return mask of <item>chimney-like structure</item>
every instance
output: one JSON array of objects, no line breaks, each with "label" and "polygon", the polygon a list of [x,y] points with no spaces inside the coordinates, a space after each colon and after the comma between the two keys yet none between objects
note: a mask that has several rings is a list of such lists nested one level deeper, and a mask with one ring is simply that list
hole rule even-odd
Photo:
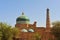
[{"label": "chimney-like structure", "polygon": [[46,29],[50,29],[50,18],[49,13],[49,9],[47,7],[46,14]]}]

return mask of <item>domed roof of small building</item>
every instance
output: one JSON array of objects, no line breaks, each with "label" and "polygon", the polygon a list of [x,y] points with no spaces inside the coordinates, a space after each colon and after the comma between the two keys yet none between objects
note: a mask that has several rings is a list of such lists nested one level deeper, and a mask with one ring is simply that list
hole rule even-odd
[{"label": "domed roof of small building", "polygon": [[34,30],[32,29],[27,30],[30,32],[34,32]]},{"label": "domed roof of small building", "polygon": [[22,29],[21,32],[28,32],[26,29]]},{"label": "domed roof of small building", "polygon": [[16,19],[17,23],[19,20],[20,22],[23,21],[27,22],[28,21],[29,22],[30,21],[28,17],[24,15],[23,11],[22,13],[23,14]]}]

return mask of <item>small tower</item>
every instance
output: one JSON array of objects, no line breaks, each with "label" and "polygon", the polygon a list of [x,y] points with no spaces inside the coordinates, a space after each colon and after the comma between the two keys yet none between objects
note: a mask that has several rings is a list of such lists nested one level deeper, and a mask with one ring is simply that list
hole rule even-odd
[{"label": "small tower", "polygon": [[50,31],[51,33],[50,28],[50,18],[49,13],[49,9],[47,7],[46,14],[46,27],[45,36],[46,36],[45,40],[49,40],[50,38],[50,34],[51,36]]},{"label": "small tower", "polygon": [[46,29],[48,29],[49,31],[50,27],[50,18],[49,13],[49,9],[47,7],[46,14]]}]

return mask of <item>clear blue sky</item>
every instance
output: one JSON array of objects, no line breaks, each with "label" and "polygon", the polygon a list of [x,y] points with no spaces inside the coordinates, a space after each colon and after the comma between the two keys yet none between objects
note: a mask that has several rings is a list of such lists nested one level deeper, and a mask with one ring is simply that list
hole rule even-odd
[{"label": "clear blue sky", "polygon": [[51,22],[55,21],[59,21],[60,19],[60,0],[0,0],[0,22],[5,22],[11,25],[15,25],[16,23],[16,18],[21,15],[22,11],[26,14],[25,15],[29,17],[30,19],[30,23],[32,23],[32,25],[34,21],[37,21],[37,25],[40,26],[45,26],[46,22],[46,8],[49,8],[50,10],[50,16]]}]

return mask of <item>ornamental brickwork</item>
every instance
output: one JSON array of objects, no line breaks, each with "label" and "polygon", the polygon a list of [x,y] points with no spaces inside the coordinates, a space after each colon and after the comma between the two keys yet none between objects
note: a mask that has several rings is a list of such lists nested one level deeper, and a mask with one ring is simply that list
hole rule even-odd
[{"label": "ornamental brickwork", "polygon": [[[46,28],[45,27],[38,27],[36,25],[37,22],[34,22],[33,24],[26,24],[24,23],[24,24],[16,23],[15,27],[17,27],[20,31],[19,35],[14,38],[14,40],[54,40],[54,36],[51,33],[50,29],[52,28],[50,27],[50,17],[49,17],[49,9],[47,8],[47,12],[46,12]],[[27,18],[26,19],[24,18],[24,21],[26,21],[27,20]],[[20,19],[19,20],[20,20]],[[21,19],[22,20],[22,19]],[[20,22],[20,21],[19,22]]]}]

